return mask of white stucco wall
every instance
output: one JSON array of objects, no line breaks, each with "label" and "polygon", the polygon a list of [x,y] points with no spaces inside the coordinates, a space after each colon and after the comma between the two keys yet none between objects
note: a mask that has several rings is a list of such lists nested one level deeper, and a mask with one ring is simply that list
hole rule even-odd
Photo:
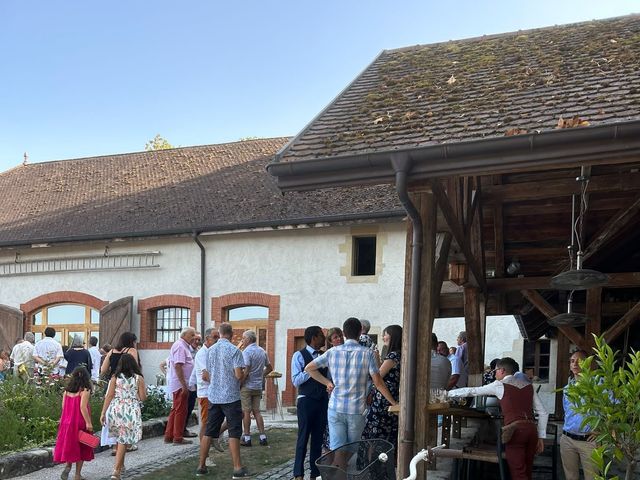
[{"label": "white stucco wall", "polygon": [[[377,333],[386,325],[402,322],[405,234],[405,223],[389,223],[368,226],[318,227],[303,229],[209,235],[201,237],[206,250],[206,280],[205,317],[210,322],[211,297],[238,292],[259,292],[280,296],[280,318],[276,323],[274,368],[286,375],[289,361],[286,357],[287,330],[317,324],[327,328],[340,325],[349,316],[368,318],[373,324],[372,332]],[[66,290],[86,293],[107,301],[113,301],[126,296],[134,296],[134,316],[131,328],[139,335],[139,316],[137,312],[137,301],[142,298],[165,294],[200,296],[200,250],[191,238],[175,239],[113,242],[108,245],[110,254],[138,252],[157,250],[161,253],[158,257],[159,268],[139,270],[120,270],[54,273],[6,277],[0,278],[0,303],[15,307],[43,294]],[[350,260],[348,253],[352,233],[361,231],[377,231],[379,249],[378,272],[374,280],[369,282],[354,282],[343,273]],[[11,250],[0,251],[0,263],[13,261],[17,250],[21,260],[83,255],[103,255],[105,244],[99,243],[76,246]],[[141,350],[143,372],[148,383],[154,383],[159,363],[168,355],[166,350]]]}]

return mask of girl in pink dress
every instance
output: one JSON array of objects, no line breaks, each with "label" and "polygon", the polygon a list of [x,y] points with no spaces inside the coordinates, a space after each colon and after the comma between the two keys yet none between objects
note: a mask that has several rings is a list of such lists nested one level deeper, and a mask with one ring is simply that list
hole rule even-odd
[{"label": "girl in pink dress", "polygon": [[53,456],[54,462],[60,463],[65,462],[65,467],[61,475],[61,480],[67,480],[73,463],[76,464],[74,480],[85,480],[81,475],[83,463],[94,458],[93,448],[80,443],[78,439],[79,430],[93,431],[89,401],[91,393],[91,377],[85,366],[79,366],[73,371],[63,395],[62,412]]}]

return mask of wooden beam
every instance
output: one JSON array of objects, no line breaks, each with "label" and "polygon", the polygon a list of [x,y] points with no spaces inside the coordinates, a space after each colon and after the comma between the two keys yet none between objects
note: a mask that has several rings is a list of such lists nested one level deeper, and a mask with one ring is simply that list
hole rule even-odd
[{"label": "wooden beam", "polygon": [[605,331],[603,335],[607,344],[613,341],[635,322],[640,316],[640,302],[638,302],[622,317],[611,327]]},{"label": "wooden beam", "polygon": [[[498,185],[485,185],[483,199],[486,204],[497,202],[505,203],[532,200],[542,200],[554,197],[563,197],[580,193],[580,183],[575,181],[575,176],[569,176],[565,178]],[[624,174],[611,174],[595,176],[590,179],[589,186],[589,193],[604,192],[620,192],[640,189],[640,173],[626,173]]]},{"label": "wooden beam", "polygon": [[451,243],[451,234],[448,232],[441,232],[437,234],[436,245],[436,257],[434,273],[433,288],[434,290],[432,294],[434,299],[434,316],[437,312],[439,307],[440,294],[448,268],[448,256]]},{"label": "wooden beam", "polygon": [[600,231],[590,243],[583,256],[585,262],[592,257],[604,246],[617,236],[621,232],[632,224],[638,223],[638,216],[640,212],[640,194],[637,199],[627,208],[621,210],[604,225]]},{"label": "wooden beam", "polygon": [[[494,293],[534,289],[539,290],[554,290],[550,287],[551,277],[518,277],[516,278],[501,278],[487,279],[487,288],[489,293]],[[603,287],[606,288],[621,288],[640,287],[640,272],[628,272],[624,273],[607,273],[609,280]]]},{"label": "wooden beam", "polygon": [[494,230],[495,248],[495,272],[496,278],[502,278],[505,274],[504,242],[504,229],[503,222],[504,218],[502,205],[498,204],[493,209]]},{"label": "wooden beam", "polygon": [[[556,388],[560,388],[564,386],[568,380],[569,374],[570,345],[567,337],[563,334],[559,334],[557,337],[557,357],[556,380],[555,384]],[[560,391],[555,393],[555,418],[564,419],[563,398],[563,392]]]},{"label": "wooden beam", "polygon": [[474,286],[479,286],[483,291],[486,290],[486,284],[484,274],[472,253],[470,246],[466,239],[463,228],[455,214],[447,196],[438,180],[432,180],[431,187],[439,206],[450,229],[455,239],[463,253],[469,265]]},{"label": "wooden beam", "polygon": [[585,342],[589,352],[595,345],[593,335],[599,336],[601,332],[602,302],[602,288],[594,288],[587,291],[586,306],[585,313],[588,318],[587,319],[585,327]]},{"label": "wooden beam", "polygon": [[[559,314],[557,310],[547,302],[541,294],[535,290],[522,290],[521,293],[530,302],[544,315],[549,319]],[[561,332],[570,340],[581,349],[586,350],[586,344],[584,338],[574,327],[568,326],[559,326],[558,329]]]},{"label": "wooden beam", "polygon": [[464,306],[465,326],[467,337],[468,370],[469,376],[469,386],[477,386],[481,385],[481,379],[484,368],[484,360],[482,356],[482,343],[484,340],[481,324],[480,299],[480,293],[479,289],[472,287],[465,287],[464,294]]}]

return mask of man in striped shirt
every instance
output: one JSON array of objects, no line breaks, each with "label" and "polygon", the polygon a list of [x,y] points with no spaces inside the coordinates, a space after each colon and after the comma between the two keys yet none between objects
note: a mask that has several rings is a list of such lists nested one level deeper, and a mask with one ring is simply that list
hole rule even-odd
[{"label": "man in striped shirt", "polygon": [[[379,373],[373,351],[357,343],[362,329],[359,319],[349,318],[343,323],[343,330],[346,340],[344,344],[332,348],[306,366],[305,371],[315,380],[326,386],[328,391],[331,395],[328,407],[328,417],[330,444],[331,450],[335,450],[345,444],[360,440],[365,424],[366,399],[368,392],[368,383],[370,377],[376,387],[389,402],[392,406],[397,404],[388,389]],[[318,369],[328,367],[332,381],[320,373]]]}]

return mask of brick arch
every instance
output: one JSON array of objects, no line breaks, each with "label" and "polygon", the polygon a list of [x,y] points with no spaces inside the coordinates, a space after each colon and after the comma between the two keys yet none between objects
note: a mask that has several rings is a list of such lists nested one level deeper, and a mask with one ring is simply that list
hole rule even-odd
[{"label": "brick arch", "polygon": [[144,349],[166,349],[171,348],[172,342],[156,342],[151,336],[151,322],[153,317],[152,312],[158,309],[168,307],[178,307],[190,309],[191,313],[190,318],[191,326],[196,328],[197,319],[197,315],[200,311],[200,297],[193,297],[182,295],[173,295],[160,295],[138,300],[138,312],[140,315],[140,337],[139,348]]},{"label": "brick arch", "polygon": [[[237,292],[216,297],[212,297],[211,316],[213,326],[218,326],[226,320],[225,312],[231,308],[253,305],[267,307],[269,311],[267,326],[267,353],[272,364],[275,364],[275,322],[280,318],[280,296],[257,292]],[[273,382],[268,381],[266,385],[266,400],[267,408],[275,408],[277,403],[276,398],[276,389]]]},{"label": "brick arch", "polygon": [[29,331],[31,323],[30,324],[32,315],[42,308],[49,305],[65,303],[71,303],[85,305],[98,310],[103,308],[110,303],[92,295],[81,292],[73,291],[58,291],[41,295],[32,299],[27,302],[20,305],[20,309],[25,313],[24,326],[24,332]]}]

